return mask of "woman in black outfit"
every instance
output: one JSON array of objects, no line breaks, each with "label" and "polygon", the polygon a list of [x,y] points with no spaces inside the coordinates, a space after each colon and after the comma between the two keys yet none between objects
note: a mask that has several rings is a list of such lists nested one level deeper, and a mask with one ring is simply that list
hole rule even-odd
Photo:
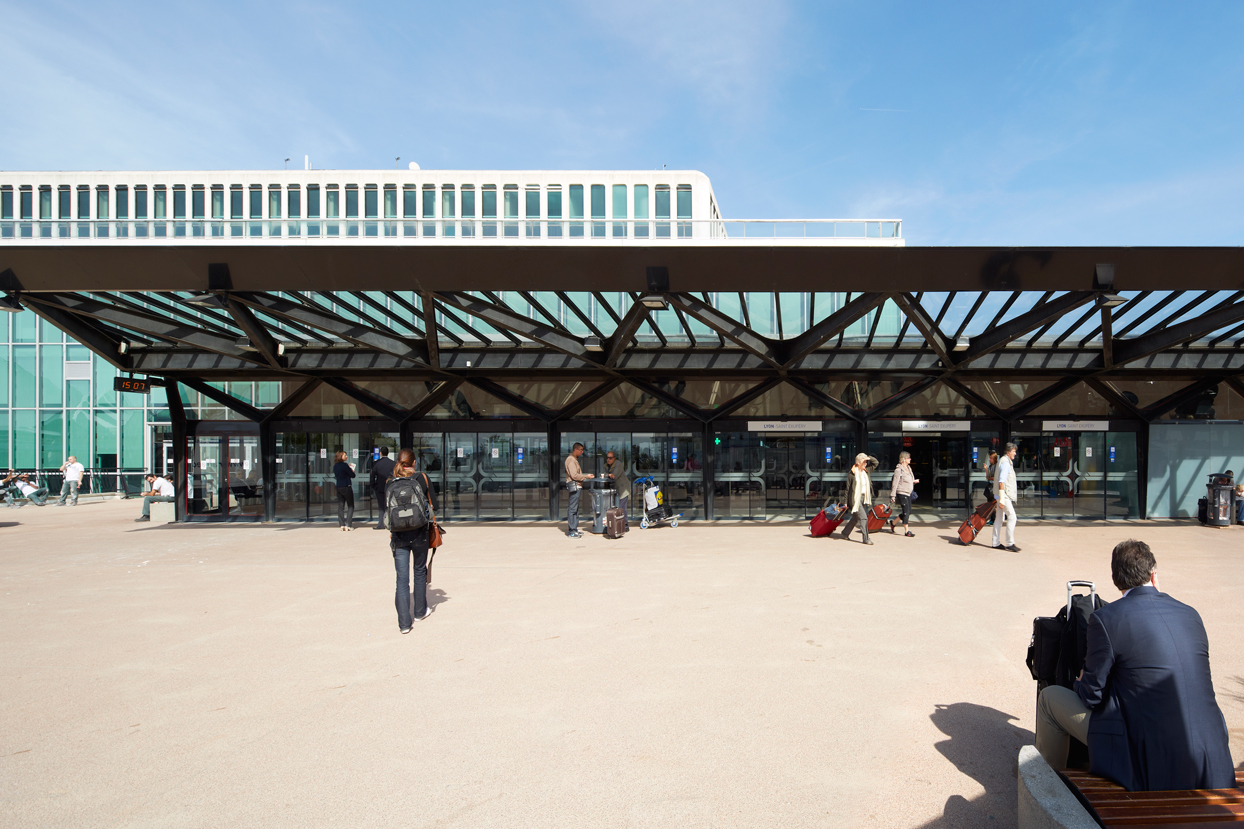
[{"label": "woman in black outfit", "polygon": [[335,463],[333,469],[336,482],[339,524],[342,531],[351,531],[354,508],[354,497],[352,480],[356,475],[352,464],[347,463],[345,451],[338,451],[335,455]]},{"label": "woman in black outfit", "polygon": [[[402,532],[392,533],[390,545],[393,553],[396,573],[396,585],[395,602],[401,634],[409,633],[414,622],[423,620],[432,612],[427,603],[427,563],[429,548],[429,524],[418,529]],[[385,485],[386,489],[397,478],[416,477],[426,493],[433,513],[439,508],[436,493],[425,473],[415,471],[416,455],[411,449],[401,449],[398,455],[392,478]]]}]

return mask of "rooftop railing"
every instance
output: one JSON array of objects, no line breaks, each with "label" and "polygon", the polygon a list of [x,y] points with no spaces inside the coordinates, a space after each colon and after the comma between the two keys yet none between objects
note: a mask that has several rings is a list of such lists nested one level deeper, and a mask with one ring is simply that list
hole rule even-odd
[{"label": "rooftop railing", "polygon": [[67,242],[118,243],[235,243],[243,239],[287,243],[334,241],[416,244],[432,240],[445,242],[529,244],[579,242],[657,241],[675,243],[701,240],[717,242],[769,239],[795,244],[894,243],[901,238],[901,221],[892,219],[716,220],[664,219],[660,220],[471,218],[459,219],[347,219],[46,220],[0,220],[0,243],[40,243],[63,244]]}]

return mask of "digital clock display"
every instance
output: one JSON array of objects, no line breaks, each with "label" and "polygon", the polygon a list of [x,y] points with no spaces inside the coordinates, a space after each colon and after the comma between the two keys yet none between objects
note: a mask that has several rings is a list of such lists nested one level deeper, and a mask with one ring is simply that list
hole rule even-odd
[{"label": "digital clock display", "polygon": [[149,381],[145,379],[114,377],[114,390],[119,391],[143,394],[150,393],[151,386]]}]

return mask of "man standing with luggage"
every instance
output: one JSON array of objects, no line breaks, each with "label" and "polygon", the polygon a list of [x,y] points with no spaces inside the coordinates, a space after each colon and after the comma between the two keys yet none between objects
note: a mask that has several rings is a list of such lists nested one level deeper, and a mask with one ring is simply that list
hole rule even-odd
[{"label": "man standing with luggage", "polygon": [[573,538],[579,538],[583,535],[578,531],[578,514],[581,490],[581,481],[595,477],[582,472],[579,460],[585,448],[582,443],[577,442],[573,444],[572,451],[567,457],[565,462],[566,484],[569,491],[568,510],[568,537]]},{"label": "man standing with luggage", "polygon": [[57,506],[65,506],[67,497],[70,501],[70,505],[76,506],[78,501],[79,488],[84,471],[84,467],[77,462],[76,456],[70,455],[60,469],[64,476],[61,493]]},{"label": "man standing with luggage", "polygon": [[994,548],[1000,548],[1003,524],[1005,523],[1006,544],[1005,549],[1011,552],[1020,552],[1019,548],[1015,546],[1014,533],[1017,520],[1015,505],[1017,498],[1017,488],[1014,461],[1017,454],[1017,445],[1008,441],[1005,447],[1003,456],[998,460],[995,480],[997,500],[992,542]]},{"label": "man standing with luggage", "polygon": [[1131,791],[1150,791],[1235,788],[1235,775],[1226,723],[1216,701],[1210,670],[1207,632],[1196,610],[1159,591],[1155,557],[1144,542],[1129,539],[1114,547],[1111,564],[1112,580],[1123,596],[1089,615],[1085,664],[1072,689],[1054,684],[1043,689],[1037,702],[1036,747],[1053,769],[1065,769],[1071,735],[1089,746],[1090,772],[1110,778]]},{"label": "man standing with luggage", "polygon": [[381,457],[374,462],[370,474],[370,488],[377,503],[378,523],[373,529],[380,530],[385,530],[385,511],[386,507],[385,496],[386,483],[393,475],[395,467],[395,462],[389,458],[389,447],[381,447],[379,451]]},{"label": "man standing with luggage", "polygon": [[624,527],[629,531],[629,520],[628,503],[631,492],[629,480],[626,475],[623,466],[617,459],[615,452],[611,451],[606,454],[604,475],[614,481],[618,497],[618,506],[623,511],[624,519]]},{"label": "man standing with luggage", "polygon": [[862,542],[867,545],[873,544],[869,537],[868,526],[868,516],[873,504],[873,496],[871,482],[867,469],[869,458],[867,454],[861,453],[856,456],[855,463],[850,471],[847,488],[847,503],[852,516],[843,529],[842,537],[849,539],[852,530],[858,522],[863,536]]}]

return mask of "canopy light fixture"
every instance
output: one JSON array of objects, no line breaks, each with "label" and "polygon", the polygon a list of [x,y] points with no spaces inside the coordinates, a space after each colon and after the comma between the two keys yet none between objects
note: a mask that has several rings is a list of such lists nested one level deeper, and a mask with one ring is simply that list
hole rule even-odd
[{"label": "canopy light fixture", "polygon": [[599,352],[604,351],[599,337],[593,336],[588,336],[583,341],[585,350],[592,352]]},{"label": "canopy light fixture", "polygon": [[966,337],[959,337],[956,342],[953,348],[953,351],[958,352],[966,351],[970,345],[970,340]]},{"label": "canopy light fixture", "polygon": [[643,296],[640,301],[646,308],[657,310],[667,310],[669,306],[668,302],[665,296],[660,294],[649,294]]},{"label": "canopy light fixture", "polygon": [[118,353],[122,355],[128,354],[131,347],[131,343],[127,340],[121,340],[118,344],[117,349]]},{"label": "canopy light fixture", "polygon": [[7,294],[0,297],[0,310],[6,311],[12,313],[17,313],[22,311],[23,307],[18,299],[16,294]]},{"label": "canopy light fixture", "polygon": [[1127,300],[1123,297],[1117,294],[1109,293],[1099,293],[1096,301],[1098,308],[1111,308],[1120,306],[1126,304]]}]

